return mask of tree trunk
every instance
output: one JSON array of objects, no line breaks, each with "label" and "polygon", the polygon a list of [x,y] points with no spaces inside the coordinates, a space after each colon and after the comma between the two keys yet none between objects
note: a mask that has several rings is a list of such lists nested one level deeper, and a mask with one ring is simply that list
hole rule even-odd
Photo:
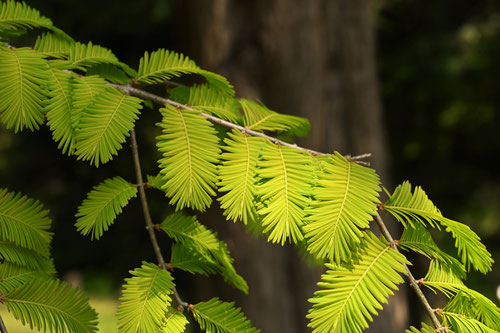
[{"label": "tree trunk", "polygon": [[[331,152],[337,150],[343,154],[372,153],[371,164],[381,176],[384,185],[388,186],[387,152],[383,128],[381,103],[379,97],[375,58],[374,4],[365,0],[327,0],[307,1],[295,0],[203,1],[182,1],[177,9],[180,18],[179,27],[190,25],[189,34],[178,41],[181,51],[195,59],[200,66],[226,76],[235,87],[238,96],[260,99],[270,108],[279,112],[307,117],[311,122],[311,133],[306,139],[298,140],[300,144],[316,150]],[[266,243],[265,238],[253,239],[248,236],[241,225],[224,222],[221,213],[217,212],[208,223],[214,226],[228,242],[235,258],[237,270],[248,280],[251,295],[244,297],[237,293],[221,294],[227,287],[205,285],[196,295],[211,296],[210,288],[219,289],[216,293],[229,300],[236,300],[254,324],[264,332],[305,332],[308,321],[305,317],[311,305],[307,301],[313,294],[323,269],[310,267],[297,255],[298,251],[291,246],[282,247]],[[407,326],[407,311],[405,292],[400,292],[372,325],[371,332],[402,332]]]}]

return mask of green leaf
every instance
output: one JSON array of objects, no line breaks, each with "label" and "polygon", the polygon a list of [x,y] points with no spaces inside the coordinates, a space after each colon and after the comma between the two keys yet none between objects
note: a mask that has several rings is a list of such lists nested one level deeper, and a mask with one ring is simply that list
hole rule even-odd
[{"label": "green leaf", "polygon": [[265,233],[270,232],[268,241],[284,243],[287,239],[296,244],[304,239],[302,229],[305,212],[304,212],[312,187],[311,178],[303,176],[313,172],[311,164],[311,156],[295,149],[289,147],[276,145],[266,141],[262,148],[261,159],[258,163],[258,175],[262,182],[258,184],[257,191],[263,205],[259,205],[258,213],[263,216],[262,223]]},{"label": "green leaf", "polygon": [[219,146],[219,140],[213,127],[207,120],[196,111],[186,110],[179,110],[171,106],[160,109],[163,116],[162,122],[158,124],[162,129],[162,134],[157,139],[158,150],[164,157],[158,161],[165,183],[164,188],[167,196],[171,198],[170,204],[176,204],[177,211],[186,207],[203,211],[211,204],[212,200],[211,196],[216,195],[214,190],[217,179],[217,169],[215,165],[218,161],[220,152]]},{"label": "green leaf", "polygon": [[228,192],[218,199],[221,203],[221,208],[224,209],[224,215],[233,221],[240,220],[246,224],[250,221],[255,221],[258,215],[255,208],[256,205],[255,198],[257,194],[257,186],[256,188],[257,176],[256,171],[259,152],[261,147],[265,141],[261,138],[245,135],[238,131],[227,132],[228,136],[224,141],[225,145],[222,147],[225,151],[221,156],[222,163],[219,167],[219,192]]},{"label": "green leaf", "polygon": [[259,332],[261,331],[251,326],[251,323],[244,315],[240,308],[234,307],[234,302],[229,303],[220,301],[218,298],[213,298],[206,302],[201,302],[193,306],[191,310],[196,321],[199,323],[200,327],[208,333],[246,333]]},{"label": "green leaf", "polygon": [[44,256],[49,256],[50,252],[50,243],[52,238],[52,234],[49,230],[51,226],[51,221],[48,216],[48,210],[44,210],[40,202],[24,196],[19,193],[8,192],[8,189],[0,189],[0,240],[5,240],[20,246],[37,252]]},{"label": "green leaf", "polygon": [[491,329],[482,323],[465,315],[446,311],[442,311],[441,315],[444,319],[443,324],[452,328],[453,332],[462,333],[467,333],[471,332],[476,333],[498,333],[498,330]]},{"label": "green leaf", "polygon": [[129,131],[133,129],[135,121],[138,117],[139,111],[142,107],[140,103],[140,99],[126,95],[121,91],[108,87],[104,92],[96,96],[94,103],[86,107],[83,112],[79,121],[79,129],[76,134],[77,146],[76,154],[79,160],[90,160],[90,163],[98,167],[100,163],[105,163],[112,159],[117,153],[129,135]]},{"label": "green leaf", "polygon": [[496,331],[500,331],[500,309],[491,301],[482,295],[474,291],[472,293],[465,291],[459,291],[445,307],[444,311],[464,315],[471,319],[476,320]]},{"label": "green leaf", "polygon": [[184,315],[184,314],[174,309],[169,308],[162,321],[162,325],[160,327],[157,332],[160,333],[181,333],[185,331],[185,327],[188,323],[188,321]]},{"label": "green leaf", "polygon": [[21,321],[23,325],[29,324],[31,328],[58,333],[62,333],[97,332],[97,313],[88,305],[88,298],[81,292],[65,283],[52,278],[46,278],[31,280],[19,287],[3,295],[4,303],[15,318]]},{"label": "green leaf", "polygon": [[168,313],[168,307],[171,301],[170,295],[174,286],[173,279],[168,271],[163,270],[151,263],[143,262],[141,267],[130,272],[134,277],[125,279],[126,282],[117,312],[119,332],[140,332],[145,333],[158,331],[166,318]]},{"label": "green leaf", "polygon": [[306,136],[310,129],[310,123],[308,119],[301,117],[289,115],[281,114],[278,113],[269,109],[265,106],[246,99],[241,99],[239,100],[244,112],[244,126],[252,130],[259,131],[286,132],[292,135],[299,136]]},{"label": "green leaf", "polygon": [[111,64],[97,64],[87,68],[87,75],[96,75],[109,81],[118,84],[126,84],[131,82],[130,76],[136,72],[130,72],[134,70],[128,71],[129,75],[124,71],[118,67]]},{"label": "green leaf", "polygon": [[380,202],[378,198],[379,184],[379,177],[373,170],[347,160],[337,152],[322,163],[323,171],[318,174],[317,184],[313,189],[313,197],[307,210],[306,224],[304,228],[308,242],[308,250],[318,258],[326,258],[338,264],[350,258],[353,247],[360,242],[363,235],[361,229],[368,228],[376,209],[376,204]]},{"label": "green leaf", "polygon": [[78,231],[85,235],[92,234],[92,239],[99,239],[114,221],[117,215],[121,213],[123,208],[128,204],[129,200],[137,195],[137,189],[135,185],[131,184],[120,177],[116,177],[106,180],[94,188],[83,202],[78,209],[78,213],[74,216],[78,218],[76,225]]},{"label": "green leaf", "polygon": [[217,272],[223,276],[224,280],[245,293],[248,293],[248,286],[245,280],[241,276],[237,274],[232,264],[233,262],[226,244],[217,238],[217,234],[208,229],[197,221],[195,217],[190,217],[186,216],[181,213],[175,213],[168,216],[162,223],[160,227],[164,231],[172,238],[183,245],[184,247],[189,248],[195,259],[203,259],[205,262],[204,267],[212,267],[217,269]]},{"label": "green leaf", "polygon": [[227,120],[234,123],[240,123],[242,118],[239,112],[239,102],[231,95],[221,90],[206,84],[189,87],[179,87],[170,91],[170,97],[180,103],[185,104],[193,108],[215,116],[219,118]]},{"label": "green leaf", "polygon": [[46,91],[42,88],[49,79],[46,62],[41,54],[28,48],[19,48],[15,49],[7,47],[0,47],[0,121],[9,129],[13,128],[17,132],[26,128],[37,131],[44,120],[43,105],[46,98]]},{"label": "green leaf", "polygon": [[48,267],[48,271],[41,271],[37,269],[23,267],[9,262],[4,262],[0,264],[0,294],[4,294],[9,292],[15,289],[25,283],[33,279],[38,278],[42,278],[55,274],[54,266]]},{"label": "green leaf", "polygon": [[53,267],[52,259],[33,250],[21,247],[11,242],[4,240],[2,235],[0,238],[0,262],[3,261],[12,263],[29,269],[33,269],[43,271],[50,271]]},{"label": "green leaf", "polygon": [[369,326],[367,320],[372,321],[372,315],[376,315],[382,307],[381,303],[387,303],[388,298],[403,280],[400,274],[405,272],[403,264],[408,262],[404,256],[394,250],[385,242],[375,237],[371,232],[367,232],[354,255],[352,268],[331,264],[324,264],[329,269],[322,277],[322,281],[317,285],[323,289],[316,292],[313,299],[308,300],[314,304],[307,317],[311,319],[309,326],[313,328],[313,332],[336,332],[343,333],[360,332]]},{"label": "green leaf", "polygon": [[208,260],[202,255],[197,251],[193,251],[192,247],[186,246],[178,243],[172,244],[171,253],[171,258],[170,262],[174,269],[180,269],[188,272],[192,274],[201,274],[206,276],[220,273],[220,266],[214,261]]},{"label": "green leaf", "polygon": [[0,34],[3,37],[10,34],[17,35],[24,33],[26,29],[44,28],[51,30],[67,40],[71,40],[71,38],[62,31],[52,25],[52,21],[48,18],[40,15],[39,11],[30,7],[26,3],[9,0],[8,1],[1,3],[0,12]]},{"label": "green leaf", "polygon": [[192,60],[182,54],[162,49],[150,53],[146,52],[140,60],[137,82],[151,84],[161,83],[174,77],[178,77],[184,74],[197,74],[201,75],[213,86],[231,95],[235,95],[233,88],[223,76],[200,69]]},{"label": "green leaf", "polygon": [[409,250],[419,253],[431,259],[435,259],[448,266],[461,278],[465,278],[465,269],[461,262],[439,249],[439,248],[433,240],[428,230],[420,224],[414,224],[413,227],[409,226],[404,230],[400,240],[399,241],[399,245],[402,249]]},{"label": "green leaf", "polygon": [[73,76],[73,83],[72,100],[73,104],[72,123],[73,127],[78,128],[81,117],[85,108],[89,106],[94,104],[97,96],[102,93],[107,89],[106,81],[101,78],[97,76],[87,76],[83,77]]},{"label": "green leaf", "polygon": [[42,35],[38,36],[33,49],[39,52],[48,57],[57,58],[64,58],[68,56],[71,47],[74,42],[63,37],[59,34],[49,33],[43,33]]},{"label": "green leaf", "polygon": [[76,141],[75,143],[76,129],[72,123],[73,112],[72,89],[73,73],[68,73],[58,69],[50,69],[50,78],[48,82],[49,98],[44,109],[47,117],[47,124],[50,128],[53,134],[54,141],[59,142],[58,148],[62,150],[63,154],[74,155]]},{"label": "green leaf", "polygon": [[490,271],[493,262],[491,255],[480,241],[479,236],[471,230],[468,226],[446,218],[442,216],[440,212],[428,198],[424,191],[420,187],[416,187],[413,194],[411,192],[411,183],[405,182],[396,188],[392,196],[381,208],[395,216],[404,226],[412,225],[416,222],[423,224],[427,223],[434,227],[445,226],[447,231],[452,233],[460,257],[468,271],[471,265],[477,270],[483,273]]},{"label": "green leaf", "polygon": [[424,323],[422,323],[422,329],[420,330],[412,326],[409,330],[405,330],[405,333],[436,333],[435,329],[432,327]]},{"label": "green leaf", "polygon": [[[438,261],[434,260],[430,265],[429,270],[423,281],[423,285],[434,291],[439,290],[445,294],[448,298],[457,297],[458,294],[462,299],[466,298],[467,310],[465,310],[469,316],[473,314],[473,318],[478,320],[491,327],[500,330],[500,309],[490,300],[480,293],[465,286],[460,277],[452,270]],[[452,311],[458,311],[455,305]]]},{"label": "green leaf", "polygon": [[108,49],[98,45],[94,45],[91,41],[87,44],[78,43],[73,44],[68,55],[67,66],[71,69],[78,69],[86,71],[88,66],[89,67],[101,64],[107,64],[115,66],[123,71],[128,75],[133,76],[137,75],[135,71],[125,64],[119,61],[117,57]]}]

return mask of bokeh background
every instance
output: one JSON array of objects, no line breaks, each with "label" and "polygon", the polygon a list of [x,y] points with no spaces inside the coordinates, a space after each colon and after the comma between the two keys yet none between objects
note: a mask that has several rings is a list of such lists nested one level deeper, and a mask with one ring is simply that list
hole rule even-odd
[{"label": "bokeh background", "polygon": [[[500,118],[500,2],[493,0],[474,1],[456,0],[426,1],[408,0],[327,0],[305,1],[296,0],[214,1],[151,0],[147,1],[115,0],[32,0],[27,2],[78,41],[95,43],[109,48],[123,61],[136,69],[143,52],[164,48],[183,52],[204,68],[225,75],[235,86],[238,96],[259,99],[275,111],[308,117],[313,125],[309,137],[299,141],[302,145],[325,152],[337,150],[344,154],[372,153],[371,162],[389,191],[404,180],[421,185],[445,216],[468,224],[477,232],[497,262],[500,257]],[[114,161],[96,169],[80,161],[60,154],[45,125],[40,131],[16,134],[0,128],[0,186],[24,193],[43,202],[51,212],[54,233],[53,254],[60,276],[82,287],[92,295],[100,311],[112,315],[123,279],[143,260],[155,261],[138,202],[132,202],[99,242],[78,235],[74,227],[76,209],[90,189],[106,178],[118,175],[134,182],[130,151],[126,145]],[[265,332],[307,332],[305,314],[322,269],[312,266],[295,248],[274,246],[249,235],[240,224],[227,223],[215,206],[201,219],[227,241],[239,271],[249,282],[250,296],[241,295],[218,279],[195,278],[177,271],[175,277],[183,298],[192,303],[217,295],[227,301],[236,300],[254,324]],[[409,323],[417,325],[424,316],[412,293],[403,289],[372,326],[370,332],[401,332]],[[155,139],[160,130],[152,125],[160,119],[157,112],[145,109],[137,127],[141,157],[146,174],[157,174]],[[485,276],[471,272],[466,283],[498,303],[496,291],[500,281],[500,270],[496,263],[492,272]],[[159,223],[169,209],[160,193],[148,192],[154,218]],[[414,259],[416,278],[424,276],[427,261]],[[435,238],[452,251],[453,241],[448,235],[435,234]],[[163,237],[163,247],[168,255],[168,239]],[[438,297],[433,300],[438,307],[444,301]],[[111,323],[102,331],[113,332]],[[395,223],[391,229],[398,234]]]}]

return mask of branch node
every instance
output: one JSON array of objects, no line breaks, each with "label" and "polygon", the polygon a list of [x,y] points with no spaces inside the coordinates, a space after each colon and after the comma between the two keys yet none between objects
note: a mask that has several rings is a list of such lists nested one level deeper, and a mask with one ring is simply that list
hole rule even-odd
[{"label": "branch node", "polygon": [[160,231],[161,229],[161,225],[159,224],[154,224],[154,228],[156,231]]},{"label": "branch node", "polygon": [[415,281],[417,282],[419,286],[423,286],[425,283],[424,278],[422,278],[418,280]]},{"label": "branch node", "polygon": [[444,310],[440,308],[436,308],[435,310],[434,308],[434,312],[438,315],[441,316],[443,311]]},{"label": "branch node", "polygon": [[377,204],[376,205],[377,209],[383,211],[384,211],[385,207],[385,203],[379,203]]},{"label": "branch node", "polygon": [[193,310],[192,309],[194,308],[194,305],[193,304],[189,304],[187,307],[187,311],[189,312]]},{"label": "branch node", "polygon": [[168,263],[165,265],[165,269],[171,271],[173,271],[174,265],[173,267],[173,263]]}]

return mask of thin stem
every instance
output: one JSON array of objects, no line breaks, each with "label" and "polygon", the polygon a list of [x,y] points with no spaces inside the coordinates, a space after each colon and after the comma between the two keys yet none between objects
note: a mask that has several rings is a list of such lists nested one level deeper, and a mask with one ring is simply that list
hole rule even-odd
[{"label": "thin stem", "polygon": [[[403,264],[408,276],[409,281],[410,285],[417,295],[419,299],[423,305],[432,321],[435,328],[437,332],[447,332],[446,328],[441,326],[441,324],[435,313],[419,286],[417,280],[413,276],[407,265]],[[381,217],[377,212],[375,219],[379,228],[386,239],[397,252],[399,252],[399,250],[395,243],[393,238],[386,226]]]},{"label": "thin stem", "polygon": [[[233,123],[208,114],[201,111],[201,115],[211,122],[228,128],[238,130],[246,134],[258,137],[262,137],[267,139],[275,144],[286,146],[303,151],[304,151],[313,155],[327,155],[327,153],[316,151],[299,146],[295,144],[291,144],[267,135],[263,133],[256,131],[247,128]],[[123,91],[129,95],[152,101],[161,105],[171,105],[177,108],[188,110],[196,110],[188,106],[174,101],[148,92],[140,89],[135,88],[130,85],[125,85],[109,84],[113,87]],[[368,164],[367,162],[359,161],[361,159],[367,158],[371,156],[370,152],[362,155],[354,156],[346,155],[345,157],[350,160],[362,164]]]},{"label": "thin stem", "polygon": [[[131,146],[133,158],[137,184],[141,184],[141,186],[138,186],[139,195],[145,220],[147,230],[149,234],[152,245],[159,265],[162,269],[167,270],[167,266],[162,254],[161,249],[157,240],[154,226],[152,221],[150,212],[145,191],[143,184],[144,184],[142,175],[142,171],[140,163],[137,141],[136,137],[135,130],[131,130],[130,133],[131,142]],[[174,296],[178,305],[184,310],[188,305],[188,303],[183,301],[177,291],[175,287],[173,287]]]},{"label": "thin stem", "polygon": [[0,333],[8,333],[7,329],[4,323],[2,318],[1,317],[0,315]]}]

